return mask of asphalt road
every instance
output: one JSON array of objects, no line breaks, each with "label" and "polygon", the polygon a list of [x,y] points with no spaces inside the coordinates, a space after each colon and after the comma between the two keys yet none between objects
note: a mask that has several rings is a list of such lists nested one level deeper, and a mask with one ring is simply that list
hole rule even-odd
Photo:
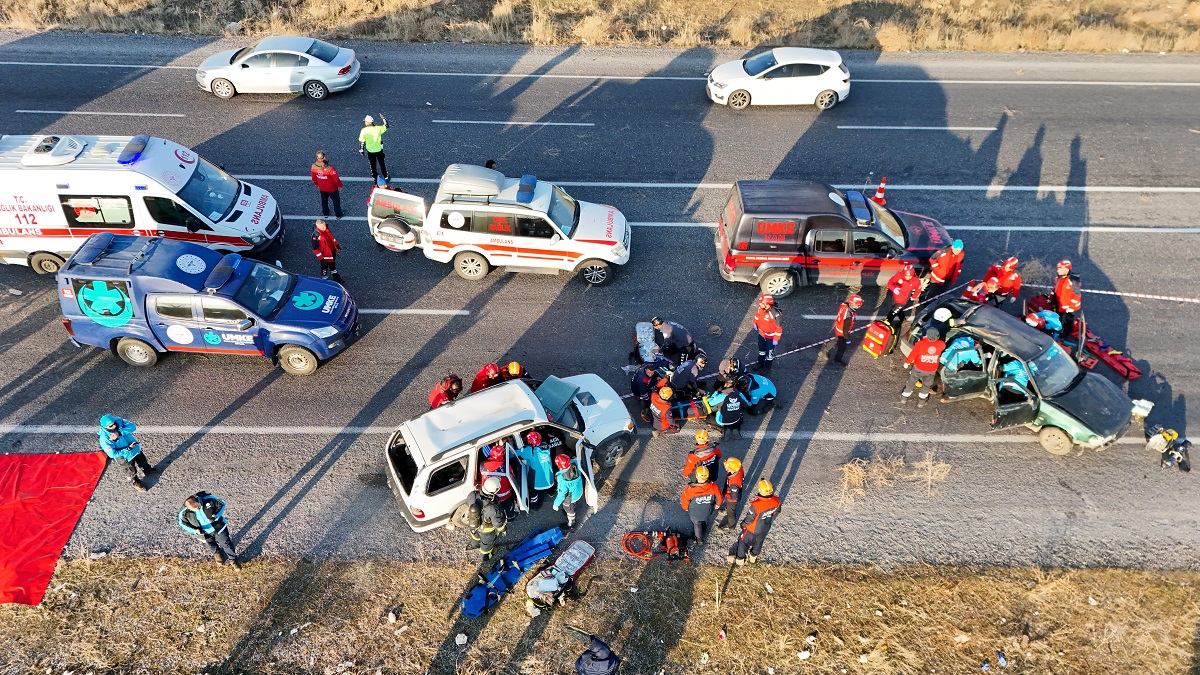
[{"label": "asphalt road", "polygon": [[[847,54],[856,83],[850,101],[823,115],[809,109],[758,109],[739,114],[708,104],[702,93],[705,70],[739,54],[730,52],[355,44],[367,72],[354,90],[318,103],[285,96],[247,95],[223,102],[197,89],[189,66],[233,42],[195,39],[0,33],[1,127],[8,133],[149,133],[177,140],[277,195],[289,220],[291,236],[278,256],[290,270],[316,272],[305,241],[319,204],[306,173],[313,151],[324,148],[347,179],[369,175],[354,141],[362,114],[387,114],[389,168],[400,185],[429,199],[446,164],[498,159],[501,169],[564,182],[578,198],[615,205],[635,223],[632,260],[609,287],[592,289],[570,278],[496,273],[475,284],[420,256],[378,251],[365,230],[366,180],[347,182],[346,219],[332,226],[346,249],[338,266],[364,309],[466,310],[467,314],[367,314],[363,338],[308,379],[287,376],[264,359],[172,355],[152,370],[133,370],[103,351],[71,347],[62,332],[52,281],[15,266],[0,271],[0,309],[0,453],[93,450],[90,433],[66,433],[112,411],[152,429],[143,437],[151,461],[166,461],[167,470],[147,494],[134,494],[114,471],[104,478],[68,550],[197,555],[202,552],[175,529],[174,514],[184,496],[203,488],[227,497],[240,545],[253,554],[327,554],[443,558],[461,555],[462,532],[413,535],[401,522],[382,477],[383,431],[425,410],[425,394],[448,370],[469,376],[484,362],[520,360],[536,374],[597,372],[622,392],[633,323],[661,313],[690,326],[710,355],[752,357],[748,334],[755,288],[723,282],[717,274],[710,229],[732,180],[800,176],[848,185],[889,179],[888,206],[937,217],[966,242],[968,276],[1011,254],[1028,263],[1027,277],[1045,276],[1060,257],[1071,257],[1089,290],[1198,298],[1200,131],[1194,114],[1200,59],[1186,57],[915,54]],[[989,409],[980,401],[906,409],[897,400],[903,378],[897,361],[856,356],[848,370],[826,368],[811,349],[781,359],[771,375],[781,390],[780,409],[747,425],[759,435],[725,449],[782,486],[786,510],[766,549],[772,560],[1136,566],[1195,569],[1200,539],[1193,477],[1160,469],[1136,442],[1060,459],[1046,454],[1027,431],[988,433]],[[1129,394],[1157,403],[1150,421],[1196,430],[1200,416],[1185,403],[1200,394],[1200,367],[1189,352],[1200,304],[1089,294],[1084,301],[1091,326],[1112,344],[1128,348],[1147,376],[1128,385]],[[646,437],[605,481],[600,510],[580,532],[609,551],[626,528],[688,523],[676,503],[687,440]],[[839,466],[852,457],[900,455],[915,464],[929,451],[952,469],[931,491],[911,480],[874,490],[848,508],[837,505]],[[846,289],[814,288],[783,301],[786,349],[829,337],[832,314]],[[993,127],[985,131],[841,129],[837,126]],[[436,121],[588,123],[595,126],[463,124]],[[718,535],[704,559],[718,561],[731,537]],[[865,290],[869,308],[878,304],[878,291]],[[132,114],[84,115],[23,110]]]}]

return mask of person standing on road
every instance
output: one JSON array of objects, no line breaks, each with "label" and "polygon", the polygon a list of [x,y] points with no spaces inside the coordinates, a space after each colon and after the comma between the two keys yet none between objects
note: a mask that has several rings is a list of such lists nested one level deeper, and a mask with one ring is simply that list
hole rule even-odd
[{"label": "person standing on road", "polygon": [[757,332],[758,344],[758,354],[757,369],[762,370],[769,370],[772,365],[775,356],[774,351],[778,345],[782,334],[782,327],[780,321],[781,313],[775,305],[775,300],[772,294],[762,294],[759,299],[756,313],[752,324]]},{"label": "person standing on road", "polygon": [[689,452],[682,470],[683,477],[690,478],[698,467],[704,467],[715,479],[721,458],[721,449],[716,443],[710,443],[708,430],[700,429],[695,433],[695,447]]},{"label": "person standing on road", "polygon": [[1017,257],[1010,257],[1003,261],[993,264],[983,276],[985,281],[993,277],[997,279],[998,285],[998,296],[1002,299],[1006,298],[1010,303],[1014,303],[1018,298],[1022,281],[1021,275],[1017,269],[1019,262]]},{"label": "person standing on road", "polygon": [[316,160],[310,168],[311,180],[318,188],[320,194],[322,216],[330,217],[329,202],[332,201],[335,218],[342,218],[343,214],[340,201],[340,190],[343,184],[336,170],[327,160],[324,152],[318,151],[316,155]]},{"label": "person standing on road", "polygon": [[457,374],[451,373],[433,388],[429,396],[430,410],[435,409],[441,406],[456,400],[462,391],[462,380]]},{"label": "person standing on road", "polygon": [[1055,308],[1061,317],[1062,333],[1063,337],[1073,337],[1075,327],[1075,315],[1081,308],[1080,284],[1078,278],[1071,275],[1072,263],[1068,258],[1058,262],[1056,269],[1057,277],[1054,285],[1052,297]]},{"label": "person standing on road", "polygon": [[923,301],[937,296],[944,292],[948,286],[952,285],[961,271],[963,263],[963,242],[956,238],[950,246],[935,252],[930,259],[930,265],[929,282],[922,296]]},{"label": "person standing on road", "polygon": [[708,522],[716,509],[722,502],[721,490],[710,480],[710,472],[705,466],[698,466],[694,473],[695,479],[685,487],[681,496],[681,507],[688,513],[693,525],[694,540],[696,545],[703,545],[708,527]]},{"label": "person standing on road", "polygon": [[366,154],[370,165],[373,180],[380,186],[379,179],[382,174],[383,184],[387,183],[390,179],[385,162],[385,154],[383,149],[382,136],[388,129],[387,123],[382,113],[379,114],[380,124],[376,125],[373,116],[367,115],[364,119],[364,125],[360,132],[358,139],[360,143],[360,155]]},{"label": "person standing on road", "polygon": [[922,408],[927,404],[930,394],[940,363],[940,358],[945,346],[940,333],[936,328],[927,328],[922,337],[913,347],[909,355],[904,361],[905,367],[911,369],[907,383],[901,395],[902,401],[906,402],[911,399],[914,389],[919,390],[918,397],[918,407]]},{"label": "person standing on road", "polygon": [[232,565],[236,570],[241,568],[230,537],[225,511],[226,505],[224,501],[204,491],[200,491],[184,500],[183,508],[178,512],[178,524],[183,530],[196,537],[204,540],[215,562]]},{"label": "person standing on road", "polygon": [[132,434],[137,428],[134,423],[114,415],[107,414],[100,418],[98,436],[101,449],[112,460],[121,462],[129,480],[136,490],[144,492],[148,490],[138,477],[138,468],[142,471],[143,477],[159,473],[159,470],[151,466],[142,451],[140,443]]},{"label": "person standing on road", "polygon": [[[713,418],[715,423],[722,433],[722,440],[732,440],[741,438],[740,430],[744,419],[744,412],[750,405],[748,399],[742,392],[738,383],[731,383],[709,397],[709,403],[716,408]],[[739,380],[749,386],[750,375],[744,374],[739,376]]]},{"label": "person standing on road", "polygon": [[576,518],[576,503],[582,498],[584,490],[583,480],[581,471],[576,461],[565,454],[560,454],[553,459],[558,470],[555,475],[556,481],[556,493],[552,508],[557,512],[561,507],[567,518],[567,530],[574,529]]},{"label": "person standing on road", "polygon": [[736,523],[736,516],[737,504],[741,496],[744,478],[740,460],[731,456],[724,463],[726,473],[723,491],[723,500],[717,515],[716,526],[722,529],[732,528]]},{"label": "person standing on road", "polygon": [[774,493],[773,485],[769,480],[761,479],[757,485],[757,496],[753,497],[748,504],[749,509],[742,524],[742,532],[728,554],[727,560],[740,566],[748,562],[755,563],[771,526],[781,510],[781,501]]},{"label": "person standing on road", "polygon": [[[493,556],[500,536],[504,534],[508,519],[496,495],[501,488],[501,480],[495,476],[489,476],[480,488],[480,498],[472,505],[472,528],[471,537],[477,544],[483,561],[489,561]],[[478,511],[477,517],[473,511]]]},{"label": "person standing on road", "polygon": [[515,450],[516,454],[524,464],[527,470],[533,473],[532,488],[529,495],[530,508],[535,510],[541,507],[540,496],[544,493],[548,495],[555,485],[555,472],[549,445],[543,441],[542,436],[537,430],[527,432],[525,438],[526,444]]},{"label": "person standing on road", "polygon": [[858,294],[852,294],[846,301],[840,304],[834,323],[835,340],[836,346],[832,352],[826,352],[825,357],[842,366],[848,365],[842,360],[846,349],[850,342],[850,337],[856,318],[857,310],[863,306],[863,299]]},{"label": "person standing on road", "polygon": [[315,229],[311,238],[312,249],[314,254],[320,262],[320,274],[322,278],[329,278],[340,283],[341,278],[336,269],[336,257],[340,249],[340,245],[324,220],[318,219],[315,223]]},{"label": "person standing on road", "polygon": [[690,333],[681,325],[672,321],[666,321],[656,315],[651,320],[651,324],[654,330],[654,342],[658,346],[660,354],[670,360],[676,367],[683,361],[694,356],[696,352],[696,346]]},{"label": "person standing on road", "polygon": [[916,274],[913,265],[907,262],[902,269],[890,278],[887,285],[892,303],[887,316],[888,322],[892,324],[893,334],[899,334],[906,313],[917,301],[921,292],[921,280]]}]

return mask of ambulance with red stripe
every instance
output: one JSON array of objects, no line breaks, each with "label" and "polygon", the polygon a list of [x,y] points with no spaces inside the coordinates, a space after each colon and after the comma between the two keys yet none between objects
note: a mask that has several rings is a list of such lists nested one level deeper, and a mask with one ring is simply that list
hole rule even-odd
[{"label": "ambulance with red stripe", "polygon": [[374,189],[369,200],[368,224],[378,246],[399,252],[419,247],[430,260],[452,264],[457,275],[470,280],[482,279],[492,268],[503,267],[509,271],[576,275],[591,286],[608,283],[612,277],[611,265],[623,265],[629,260],[631,232],[626,218],[616,208],[576,200],[560,187],[528,175],[518,179],[505,177],[501,172],[473,165],[457,164],[449,166],[442,177],[433,203],[426,212],[424,198],[381,186]]},{"label": "ambulance with red stripe", "polygon": [[883,286],[909,262],[920,274],[929,269],[929,256],[953,241],[941,223],[927,216],[892,210],[856,190],[841,190],[820,182],[793,180],[745,180],[736,182],[723,210],[714,238],[719,272],[726,281],[757,284],[763,292],[784,298],[801,285]]},{"label": "ambulance with red stripe", "polygon": [[275,198],[262,188],[243,183],[193,151],[167,140],[141,135],[132,137],[69,135],[0,136],[0,263],[30,265],[38,274],[55,274],[69,256],[91,235],[101,232],[137,236],[156,236],[200,244],[221,252],[260,252],[283,238],[282,218]]}]

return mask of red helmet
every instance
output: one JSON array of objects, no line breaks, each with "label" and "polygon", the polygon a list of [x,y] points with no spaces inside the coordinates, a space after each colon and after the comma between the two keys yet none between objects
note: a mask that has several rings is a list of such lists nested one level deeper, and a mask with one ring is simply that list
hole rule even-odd
[{"label": "red helmet", "polygon": [[503,459],[505,450],[503,446],[499,444],[495,444],[490,448],[488,455],[489,459],[494,460],[498,460]]},{"label": "red helmet", "polygon": [[1072,262],[1068,259],[1064,259],[1058,262],[1057,267],[1064,267],[1071,271],[1072,268]]},{"label": "red helmet", "polygon": [[902,269],[902,273],[911,274],[915,273],[915,269],[912,263],[905,263]]},{"label": "red helmet", "polygon": [[997,286],[998,288],[999,283],[999,279],[996,277],[990,277],[985,280],[985,287]]},{"label": "red helmet", "polygon": [[486,377],[490,379],[499,377],[501,373],[500,367],[494,363],[490,363],[485,366],[483,370]]},{"label": "red helmet", "polygon": [[1015,257],[1010,257],[1004,261],[1003,266],[1003,270],[1010,272],[1014,271],[1018,265],[1018,259]]},{"label": "red helmet", "polygon": [[853,294],[848,298],[847,303],[852,307],[856,309],[861,308],[864,303],[863,298],[857,294]]},{"label": "red helmet", "polygon": [[540,433],[536,431],[531,431],[526,434],[526,441],[528,445],[533,446],[539,446],[542,442],[542,437]]},{"label": "red helmet", "polygon": [[775,304],[775,300],[773,295],[764,293],[760,295],[759,302],[760,304],[764,304],[770,306]]},{"label": "red helmet", "polygon": [[564,454],[558,454],[554,460],[555,466],[561,470],[565,470],[569,468],[571,464],[571,461],[568,455]]}]

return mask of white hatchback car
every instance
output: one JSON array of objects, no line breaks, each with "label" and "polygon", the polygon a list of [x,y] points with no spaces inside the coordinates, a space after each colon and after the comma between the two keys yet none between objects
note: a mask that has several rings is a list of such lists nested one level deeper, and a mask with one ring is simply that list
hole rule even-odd
[{"label": "white hatchback car", "polygon": [[254,45],[237,50],[223,51],[206,58],[197,70],[196,79],[201,88],[227,100],[238,93],[302,93],[314,100],[325,99],[329,93],[347,90],[357,82],[362,69],[354,51],[311,38],[295,36],[267,37]]},{"label": "white hatchback car", "polygon": [[836,51],[805,48],[784,48],[780,47],[753,57],[720,65],[709,74],[707,85],[707,96],[714,102],[740,111],[751,105],[814,105],[821,110],[826,110],[849,97],[850,90],[850,74]]}]

